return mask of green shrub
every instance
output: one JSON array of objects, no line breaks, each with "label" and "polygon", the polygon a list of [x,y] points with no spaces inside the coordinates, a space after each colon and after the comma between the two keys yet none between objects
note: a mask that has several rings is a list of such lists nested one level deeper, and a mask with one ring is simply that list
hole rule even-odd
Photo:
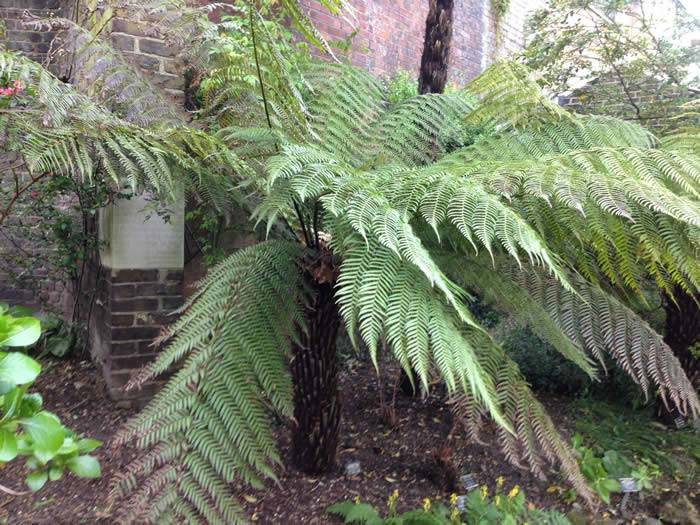
[{"label": "green shrub", "polygon": [[620,491],[620,485],[618,479],[621,477],[628,477],[630,469],[629,462],[615,451],[606,451],[603,456],[598,455],[591,449],[583,445],[583,437],[577,434],[572,441],[573,449],[577,453],[579,466],[589,485],[605,503],[610,503],[610,499],[611,493]]},{"label": "green shrub", "polygon": [[578,366],[565,358],[549,344],[542,340],[527,327],[519,327],[509,332],[504,341],[504,348],[508,354],[518,365],[522,373],[535,390],[563,394],[582,393],[590,384],[590,379]]},{"label": "green shrub", "polygon": [[643,410],[631,410],[627,407],[590,399],[584,399],[577,402],[575,414],[576,429],[585,439],[586,443],[599,454],[607,450],[616,450],[626,457],[637,461],[636,469],[638,478],[655,477],[659,471],[677,478],[695,479],[700,463],[700,431],[693,427],[670,431],[666,427],[655,421],[651,408]]},{"label": "green shrub", "polygon": [[[28,471],[25,482],[32,491],[40,490],[47,481],[59,480],[66,469],[80,477],[96,478],[102,475],[98,460],[88,454],[102,444],[93,439],[82,439],[62,425],[58,417],[42,408],[42,396],[37,393],[28,393],[29,388],[39,375],[41,368],[39,363],[21,352],[0,352],[0,467],[22,456],[26,458],[25,464]],[[14,315],[23,312],[19,309],[12,309],[0,304],[0,350],[9,347],[27,347],[36,343],[41,334],[40,322],[35,317]]]},{"label": "green shrub", "polygon": [[39,358],[49,354],[55,357],[61,358],[69,355],[81,346],[81,339],[79,336],[79,329],[78,325],[68,323],[57,316],[51,313],[40,316],[42,331],[41,336],[37,342],[33,345],[33,349],[39,353]]},{"label": "green shrub", "polygon": [[400,70],[386,82],[387,100],[390,104],[395,105],[418,95],[418,85],[417,78],[409,72],[402,70]]}]

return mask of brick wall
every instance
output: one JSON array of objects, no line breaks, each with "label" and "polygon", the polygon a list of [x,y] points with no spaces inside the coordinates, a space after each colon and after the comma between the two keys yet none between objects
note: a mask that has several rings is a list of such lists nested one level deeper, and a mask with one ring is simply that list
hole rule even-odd
[{"label": "brick wall", "polygon": [[[15,212],[8,219],[0,236],[0,302],[29,305],[33,307],[47,307],[70,317],[72,294],[66,284],[52,275],[52,269],[49,264],[43,265],[39,263],[52,249],[51,242],[43,237],[45,233],[36,227],[42,219],[26,213],[31,196],[28,192],[14,206]],[[0,16],[6,28],[4,44],[10,49],[21,52],[33,60],[43,63],[47,63],[47,55],[51,49],[51,43],[56,35],[55,31],[36,30],[23,23],[25,19],[33,17],[46,18],[53,16],[70,16],[72,3],[68,0],[0,0]],[[5,179],[0,181],[3,188],[13,187],[14,182],[10,173],[3,171]],[[71,202],[59,201],[56,206],[65,210],[70,208]],[[0,159],[0,164],[7,165],[13,164],[9,158]],[[59,73],[59,65],[55,63],[54,72]]]},{"label": "brick wall", "polygon": [[[304,4],[310,17],[322,33],[330,40],[341,40],[351,34],[354,29],[358,31],[350,55],[351,63],[364,67],[379,75],[388,75],[400,70],[406,70],[417,74],[420,64],[428,5],[428,0],[350,0],[354,15],[352,23],[328,14],[316,0],[305,0]],[[499,31],[490,0],[455,0],[454,31],[451,56],[450,81],[461,82],[471,79],[478,74],[495,59],[518,49],[524,44],[524,25],[527,12],[540,5],[541,1],[512,0],[508,13],[499,23]]]},{"label": "brick wall", "polygon": [[[302,4],[312,21],[328,40],[342,40],[357,30],[349,56],[351,62],[378,75],[391,75],[400,69],[417,74],[420,63],[429,0],[349,0],[353,13],[345,19],[332,16],[315,0],[302,0]],[[454,34],[451,55],[450,82],[462,83],[474,77],[496,59],[521,48],[524,42],[524,25],[527,13],[540,5],[542,1],[512,0],[507,14],[497,24],[490,0],[455,0]],[[111,24],[111,42],[130,60],[141,68],[153,82],[179,101],[182,101],[184,85],[183,67],[176,57],[176,51],[154,35],[147,21],[136,23],[126,10],[117,10]]]},{"label": "brick wall", "polygon": [[682,112],[678,105],[697,97],[696,93],[682,90],[673,85],[661,83],[654,79],[635,81],[628,80],[627,92],[623,90],[618,81],[606,79],[598,79],[593,82],[576,90],[571,95],[559,97],[559,103],[568,109],[579,113],[609,115],[628,120],[635,120],[645,127],[660,130],[676,127],[685,122],[672,118]]},{"label": "brick wall", "polygon": [[153,346],[153,341],[172,320],[169,314],[183,304],[183,276],[181,270],[115,270],[103,269],[97,279],[96,288],[99,292],[90,325],[90,331],[94,339],[92,346],[94,359],[100,364],[110,397],[118,399],[120,404],[129,405],[136,401],[150,397],[159,387],[160,383],[154,382],[137,391],[124,392],[123,387],[135,371],[154,359],[159,349]]},{"label": "brick wall", "polygon": [[184,80],[182,63],[176,58],[176,50],[166,45],[163,40],[156,37],[149,25],[148,21],[136,22],[130,19],[129,13],[123,10],[117,10],[111,24],[110,39],[115,48],[119,49],[133,63],[139,66],[147,75],[150,80],[172,97],[179,101],[183,101]]},{"label": "brick wall", "polygon": [[[56,249],[50,229],[46,228],[46,224],[33,205],[33,192],[25,192],[14,204],[10,215],[3,224],[0,234],[0,301],[13,305],[23,305],[35,308],[49,309],[70,319],[72,312],[72,286],[64,280],[65,275],[54,267],[51,258]],[[15,188],[14,172],[7,167],[18,165],[19,157],[14,154],[0,155],[0,202],[6,204]],[[56,198],[54,205],[57,210],[72,216],[72,201],[67,193]],[[14,171],[21,181],[28,174],[20,169]],[[42,182],[34,189],[41,192]]]},{"label": "brick wall", "polygon": [[33,30],[23,25],[22,19],[25,14],[35,17],[46,18],[52,16],[61,16],[66,17],[70,16],[70,3],[66,0],[0,0],[0,15],[6,26],[7,32],[6,36],[10,49],[21,51],[29,57],[39,62],[45,62],[55,33],[51,31],[39,31]]}]

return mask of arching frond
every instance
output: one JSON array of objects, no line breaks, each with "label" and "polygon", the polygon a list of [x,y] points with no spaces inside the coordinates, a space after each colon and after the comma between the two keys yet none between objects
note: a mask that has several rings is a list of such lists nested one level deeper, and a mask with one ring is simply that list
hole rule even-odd
[{"label": "arching frond", "polygon": [[270,412],[291,416],[292,385],[286,362],[291,335],[296,324],[301,323],[302,288],[299,245],[270,240],[238,252],[213,269],[184,308],[184,313],[168,332],[168,347],[129,384],[134,389],[179,363],[179,369],[144,411],[128,422],[115,439],[116,445],[134,440],[145,453],[115,480],[113,495],[127,499],[122,518],[124,523],[139,522],[150,512],[153,501],[170,501],[176,494],[179,507],[161,508],[159,512],[172,512],[174,521],[189,522],[191,516],[202,515],[211,523],[241,523],[245,521],[228,484],[238,480],[259,486],[262,478],[275,477],[273,466],[280,461],[271,431]]},{"label": "arching frond", "polygon": [[[480,348],[480,357],[482,365],[496,381],[498,398],[505,417],[515,431],[511,434],[503,428],[498,429],[499,444],[509,461],[520,468],[527,468],[541,478],[545,477],[544,464],[548,463],[558,465],[566,479],[589,504],[593,504],[595,497],[579,469],[576,458],[568,444],[559,433],[544,408],[535,398],[520,373],[516,364],[497,346],[481,341]],[[471,439],[479,442],[485,414],[472,397],[463,394],[452,398],[452,411]]]},{"label": "arching frond", "polygon": [[469,83],[468,91],[480,98],[480,104],[468,118],[472,122],[486,121],[498,124],[501,129],[532,128],[544,123],[555,121],[572,121],[572,116],[557,104],[545,97],[539,85],[531,78],[532,72],[522,65],[512,61],[502,61],[495,64]]},{"label": "arching frond", "polygon": [[366,242],[357,234],[344,240],[344,260],[338,280],[338,303],[350,334],[360,333],[376,365],[376,355],[380,340],[386,340],[395,356],[409,374],[415,369],[423,386],[428,389],[429,369],[434,364],[444,378],[450,392],[469,392],[498,420],[502,421],[495,401],[493,380],[480,369],[475,350],[465,335],[465,330],[479,329],[473,319],[471,326],[465,324],[441,295],[433,290],[430,282],[416,267],[376,241]]}]

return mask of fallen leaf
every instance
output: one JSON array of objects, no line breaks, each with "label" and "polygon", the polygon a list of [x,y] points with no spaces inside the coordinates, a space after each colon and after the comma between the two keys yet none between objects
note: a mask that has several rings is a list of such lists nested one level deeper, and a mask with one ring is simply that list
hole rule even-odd
[{"label": "fallen leaf", "polygon": [[255,503],[258,501],[256,497],[250,495],[244,494],[243,496],[245,500],[249,503]]}]

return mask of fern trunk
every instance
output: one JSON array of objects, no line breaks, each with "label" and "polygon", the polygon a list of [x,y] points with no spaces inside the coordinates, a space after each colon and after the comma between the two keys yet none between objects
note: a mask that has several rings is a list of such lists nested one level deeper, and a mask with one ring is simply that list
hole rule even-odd
[{"label": "fern trunk", "polygon": [[418,88],[420,94],[431,93],[443,93],[446,85],[450,49],[453,30],[453,22],[454,0],[429,0],[429,11],[426,21],[426,25]]},{"label": "fern trunk", "polygon": [[293,459],[297,467],[305,473],[314,474],[327,471],[334,466],[339,433],[341,410],[338,386],[338,360],[336,348],[336,342],[340,319],[333,292],[333,282],[309,275],[308,284],[313,289],[305,311],[306,319],[306,331],[299,330],[298,343],[293,345],[293,355],[292,370],[294,385],[294,409],[295,425],[293,431]]},{"label": "fern trunk", "polygon": [[[692,296],[678,288],[674,292],[675,305],[670,299],[666,303],[665,341],[674,352],[687,376],[697,391],[700,387],[700,359],[698,359],[696,345],[700,345],[700,308]],[[672,424],[675,418],[680,415],[675,406],[669,410],[659,398],[657,402],[657,410],[659,418],[667,424]]]},{"label": "fern trunk", "polygon": [[[446,85],[449,65],[449,54],[453,29],[453,22],[454,0],[429,0],[429,10],[426,20],[426,25],[420,71],[418,82],[418,90],[420,94],[433,93],[443,93]],[[399,387],[403,394],[407,396],[416,396],[419,392],[403,368],[400,372]],[[417,373],[413,370],[412,377],[418,377]]]}]

